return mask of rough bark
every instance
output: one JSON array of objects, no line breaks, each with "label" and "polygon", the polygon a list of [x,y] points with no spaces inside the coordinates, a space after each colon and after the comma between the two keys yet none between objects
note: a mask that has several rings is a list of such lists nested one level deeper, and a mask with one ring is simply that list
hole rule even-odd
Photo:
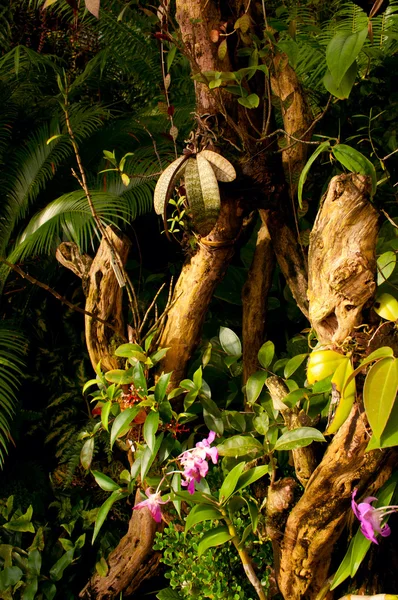
[{"label": "rough bark", "polygon": [[[95,574],[78,596],[85,599],[106,600],[118,598],[121,592],[127,597],[137,590],[143,581],[154,575],[158,566],[161,554],[152,550],[154,536],[158,527],[148,509],[145,508],[132,513],[127,534],[121,540],[118,545],[108,558],[109,571],[105,577]],[[136,493],[136,504],[140,499],[140,492]]]},{"label": "rough bark", "polygon": [[256,247],[253,258],[242,293],[243,310],[242,317],[243,363],[243,383],[245,384],[250,375],[256,371],[259,367],[257,356],[258,352],[265,340],[268,296],[272,281],[272,276],[274,265],[274,254],[266,221],[266,215],[264,210],[260,209],[261,225],[257,235]]},{"label": "rough bark", "polygon": [[88,291],[86,301],[86,310],[100,317],[111,324],[120,332],[120,336],[100,322],[87,315],[85,319],[85,331],[87,347],[92,365],[95,369],[99,361],[104,371],[120,367],[118,360],[113,354],[118,345],[125,341],[122,308],[123,291],[118,284],[112,265],[113,252],[118,254],[123,265],[126,261],[131,243],[127,237],[115,231],[111,226],[106,229],[108,238],[114,249],[112,253],[108,240],[102,240],[96,255],[91,265],[88,277]]},{"label": "rough bark", "polygon": [[366,417],[356,404],[347,420],[334,437],[322,461],[313,474],[302,497],[291,513],[287,522],[280,551],[280,569],[278,575],[278,583],[285,600],[313,600],[323,587],[328,574],[333,546],[339,537],[349,514],[351,495],[355,486],[360,485],[360,492],[366,489],[367,484],[382,467],[387,455],[381,451],[364,452],[369,440]]},{"label": "rough bark", "polygon": [[62,242],[58,247],[56,251],[56,259],[65,267],[69,269],[82,280],[82,285],[85,296],[88,294],[89,280],[89,273],[93,260],[88,254],[81,254],[77,244],[73,242]]},{"label": "rough bark", "polygon": [[[361,321],[361,312],[364,305],[373,295],[375,288],[375,249],[378,216],[368,199],[370,183],[366,177],[352,174],[335,177],[331,182],[326,197],[319,211],[311,237],[309,257],[309,312],[311,323],[323,344],[342,343]],[[357,403],[347,420],[332,440],[323,459],[312,475],[302,497],[289,516],[280,550],[280,569],[278,575],[278,582],[284,598],[291,600],[314,599],[324,585],[328,572],[333,548],[346,522],[353,488],[359,484],[361,493],[383,467],[387,454],[380,451],[364,453],[369,440],[366,417]]]},{"label": "rough bark", "polygon": [[370,179],[358,174],[335,176],[330,183],[326,196],[319,211],[310,237],[309,258],[309,279],[308,292],[310,321],[317,333],[319,341],[324,344],[341,344],[362,321],[362,309],[373,296],[376,288],[374,277],[376,269],[375,247],[378,230],[378,212],[369,202],[370,188]]},{"label": "rough bark", "polygon": [[270,79],[273,94],[279,98],[284,127],[288,135],[285,135],[285,144],[286,148],[282,153],[282,161],[291,199],[295,197],[297,190],[299,177],[307,159],[307,151],[308,147],[305,143],[297,142],[289,136],[306,141],[310,140],[312,133],[312,112],[295,71],[290,67],[287,56],[278,54],[273,60],[274,72]]},{"label": "rough bark", "polygon": [[276,258],[282,273],[287,283],[298,306],[304,315],[308,318],[308,305],[307,294],[308,280],[307,261],[302,248],[298,241],[297,235],[293,228],[291,227],[282,211],[270,210],[269,212],[268,225]]},{"label": "rough bark", "polygon": [[168,314],[167,322],[159,343],[161,347],[170,347],[162,364],[162,369],[166,372],[173,371],[172,382],[177,384],[183,377],[186,366],[198,341],[203,322],[211,299],[216,286],[224,274],[234,251],[233,245],[235,237],[239,231],[241,226],[240,212],[235,203],[228,203],[224,202],[217,225],[207,238],[200,243],[196,254],[185,263],[175,288],[173,299],[173,305]]}]

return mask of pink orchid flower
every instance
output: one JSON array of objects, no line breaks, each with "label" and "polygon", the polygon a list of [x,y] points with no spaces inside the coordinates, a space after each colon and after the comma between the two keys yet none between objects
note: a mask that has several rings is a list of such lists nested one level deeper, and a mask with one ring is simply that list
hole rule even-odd
[{"label": "pink orchid flower", "polygon": [[185,479],[181,484],[187,488],[189,493],[193,494],[195,490],[195,482],[199,482],[207,475],[208,469],[208,464],[206,460],[209,457],[215,465],[218,460],[218,453],[217,448],[211,448],[210,445],[214,440],[216,435],[214,431],[210,431],[208,438],[201,440],[203,441],[197,443],[195,448],[184,452],[180,455],[179,460],[181,464],[184,468],[183,475]]},{"label": "pink orchid flower", "polygon": [[133,508],[133,510],[141,509],[147,507],[151,513],[152,516],[157,523],[160,523],[162,519],[162,515],[160,505],[168,503],[166,501],[162,501],[160,492],[151,493],[151,488],[147,488],[145,492],[147,499],[137,504]]},{"label": "pink orchid flower", "polygon": [[355,489],[352,494],[352,501],[351,503],[353,512],[360,522],[360,527],[363,534],[367,539],[376,544],[378,544],[376,537],[376,533],[380,534],[382,537],[386,537],[390,535],[391,531],[390,527],[386,524],[382,524],[382,521],[387,515],[397,511],[398,506],[388,506],[376,508],[372,506],[372,503],[378,499],[375,497],[367,497],[360,503],[355,503],[355,497],[357,493],[357,489]]}]

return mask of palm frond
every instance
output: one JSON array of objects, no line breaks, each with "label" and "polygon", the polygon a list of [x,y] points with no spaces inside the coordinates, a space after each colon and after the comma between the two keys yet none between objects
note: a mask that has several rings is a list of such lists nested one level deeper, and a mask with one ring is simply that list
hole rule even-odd
[{"label": "palm frond", "polygon": [[0,467],[3,466],[10,439],[10,429],[12,420],[18,400],[17,395],[21,380],[24,376],[23,370],[25,365],[23,358],[26,353],[26,341],[22,334],[9,328],[9,324],[5,322],[0,322]]}]

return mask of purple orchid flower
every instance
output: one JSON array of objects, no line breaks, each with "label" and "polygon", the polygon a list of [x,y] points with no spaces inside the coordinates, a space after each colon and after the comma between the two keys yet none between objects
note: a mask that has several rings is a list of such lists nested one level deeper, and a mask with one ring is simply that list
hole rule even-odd
[{"label": "purple orchid flower", "polygon": [[204,439],[200,442],[197,443],[195,448],[184,452],[180,455],[179,460],[184,469],[183,474],[184,479],[181,484],[187,488],[189,493],[193,494],[195,490],[195,482],[199,482],[207,475],[208,467],[207,458],[211,459],[214,464],[216,464],[218,460],[218,452],[216,447],[211,448],[210,445],[214,440],[216,435],[214,431],[210,431],[208,438]]},{"label": "purple orchid flower", "polygon": [[352,500],[351,504],[353,512],[360,522],[360,527],[363,534],[367,539],[376,544],[378,544],[376,537],[376,533],[379,533],[382,537],[386,537],[390,535],[391,531],[390,527],[386,524],[382,524],[382,521],[387,515],[397,511],[398,506],[388,506],[376,508],[372,506],[372,503],[378,499],[375,497],[367,497],[360,503],[355,503],[355,497],[357,493],[357,489],[355,489],[352,494]]},{"label": "purple orchid flower", "polygon": [[162,501],[160,492],[156,491],[153,495],[151,492],[151,488],[147,488],[145,492],[147,499],[137,504],[133,508],[133,510],[141,509],[147,507],[151,513],[152,516],[157,523],[160,523],[162,519],[162,515],[160,505],[168,503],[166,501]]}]

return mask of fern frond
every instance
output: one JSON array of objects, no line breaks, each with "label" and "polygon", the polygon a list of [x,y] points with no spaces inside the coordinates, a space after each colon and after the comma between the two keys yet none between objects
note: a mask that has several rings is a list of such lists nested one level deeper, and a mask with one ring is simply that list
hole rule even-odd
[{"label": "fern frond", "polygon": [[23,358],[26,353],[26,341],[21,333],[11,330],[6,322],[0,322],[0,467],[4,465],[5,454],[7,453],[12,419],[15,412],[17,401],[17,394],[21,380],[24,376],[23,370],[25,366]]}]

